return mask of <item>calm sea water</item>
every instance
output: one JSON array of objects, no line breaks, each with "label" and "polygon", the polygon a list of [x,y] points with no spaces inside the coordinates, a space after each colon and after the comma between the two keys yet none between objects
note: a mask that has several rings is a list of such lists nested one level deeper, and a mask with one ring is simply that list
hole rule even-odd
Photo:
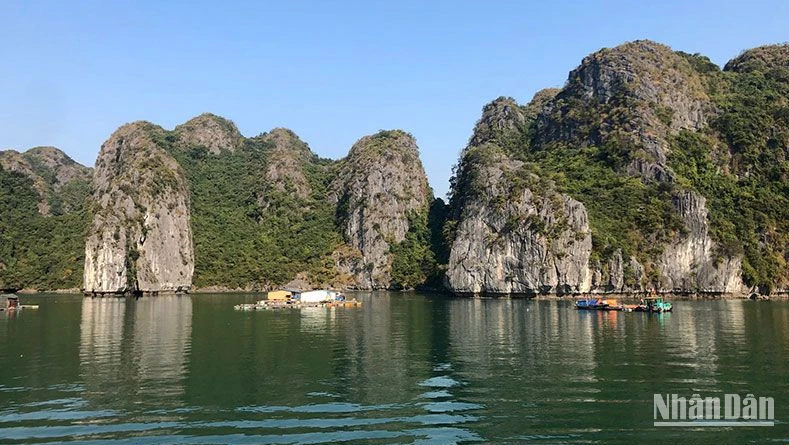
[{"label": "calm sea water", "polygon": [[[0,444],[33,443],[148,444],[308,444],[336,443],[393,444],[521,443],[754,443],[789,442],[789,302],[713,301],[677,302],[672,314],[576,312],[569,301],[486,300],[456,299],[429,295],[376,293],[358,295],[365,303],[361,309],[311,309],[275,312],[235,312],[232,305],[256,300],[255,295],[205,295],[132,299],[90,299],[61,295],[25,297],[25,304],[40,304],[40,310],[0,315]],[[752,394],[775,397],[776,426],[740,428],[669,428],[653,426],[653,393],[686,395]]]}]

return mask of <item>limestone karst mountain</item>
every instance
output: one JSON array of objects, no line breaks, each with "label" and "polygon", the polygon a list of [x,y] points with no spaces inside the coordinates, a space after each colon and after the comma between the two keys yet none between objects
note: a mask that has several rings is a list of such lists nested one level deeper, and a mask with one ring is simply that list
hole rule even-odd
[{"label": "limestone karst mountain", "polygon": [[457,292],[503,292],[548,293],[658,289],[681,292],[741,293],[758,287],[763,291],[787,287],[786,209],[789,136],[786,102],[789,97],[789,47],[783,45],[751,49],[731,61],[723,72],[703,56],[683,53],[650,41],[638,41],[599,51],[585,58],[561,90],[542,90],[527,106],[503,97],[486,106],[453,179],[450,220],[452,253],[448,267],[448,287]]},{"label": "limestone karst mountain", "polygon": [[353,277],[355,287],[366,289],[387,289],[393,286],[413,286],[414,283],[393,283],[392,268],[396,257],[391,253],[395,246],[403,242],[412,226],[420,223],[426,231],[427,215],[433,197],[419,155],[415,139],[403,131],[383,131],[371,136],[365,136],[355,143],[347,157],[342,161],[337,177],[330,187],[329,200],[337,206],[338,221],[345,240],[356,254],[340,259],[339,266],[342,271]]},{"label": "limestone karst mountain", "polygon": [[337,161],[318,158],[291,130],[279,128],[252,138],[244,138],[230,121],[205,113],[170,131],[142,122],[124,125],[102,146],[94,179],[94,211],[85,251],[85,291],[90,293],[173,292],[199,288],[254,290],[283,285],[349,287],[364,289],[417,286],[425,277],[402,282],[392,278],[392,268],[400,271],[418,246],[404,242],[414,220],[423,226],[432,197],[413,137],[401,131],[383,132],[363,138],[352,148],[347,158]]},{"label": "limestone karst mountain", "polygon": [[96,163],[93,185],[93,219],[88,231],[85,248],[84,291],[93,294],[120,294],[139,291],[151,293],[185,291],[191,288],[194,263],[189,197],[185,176],[177,161],[155,142],[164,130],[146,122],[135,122],[121,127],[103,144]]},{"label": "limestone karst mountain", "polygon": [[454,293],[527,294],[642,291],[654,288],[663,291],[740,294],[789,290],[789,45],[772,45],[747,50],[720,68],[701,55],[684,53],[650,41],[636,41],[594,52],[569,74],[564,87],[540,90],[526,106],[503,96],[486,105],[453,173],[449,204],[433,198],[413,135],[397,129],[362,137],[342,160],[321,159],[292,131],[282,128],[245,138],[231,121],[207,112],[169,130],[142,121],[122,126],[103,145],[94,171],[79,165],[53,147],[0,153],[0,288],[78,288],[97,293],[166,292],[195,289],[253,290],[285,285],[369,289],[403,289],[442,285]]}]

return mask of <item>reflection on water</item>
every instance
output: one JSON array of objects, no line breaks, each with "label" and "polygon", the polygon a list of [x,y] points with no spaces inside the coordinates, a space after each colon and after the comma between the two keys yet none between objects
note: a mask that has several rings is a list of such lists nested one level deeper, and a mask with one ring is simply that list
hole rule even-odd
[{"label": "reflection on water", "polygon": [[[335,353],[337,376],[347,381],[349,387],[345,393],[372,403],[391,401],[403,402],[404,396],[403,388],[414,387],[421,376],[430,369],[428,349],[417,341],[409,342],[409,327],[402,322],[407,319],[402,313],[407,312],[412,302],[395,300],[389,293],[378,293],[373,296],[365,295],[362,302],[370,308],[352,315],[359,320],[343,332],[344,338]],[[409,346],[414,352],[414,360],[409,362]]]},{"label": "reflection on water", "polygon": [[192,298],[177,296],[163,296],[156,299],[139,299],[135,304],[133,352],[136,375],[131,378],[139,382],[139,395],[148,399],[155,398],[160,407],[163,399],[170,401],[179,400],[184,392],[183,382],[188,362],[187,357],[190,351],[192,328]]},{"label": "reflection on water", "polygon": [[[457,355],[470,364],[481,375],[493,373],[504,366],[520,371],[516,377],[528,381],[538,375],[566,374],[569,369],[586,371],[579,374],[586,374],[594,368],[594,350],[593,323],[584,314],[571,311],[552,302],[540,302],[517,300],[472,300],[454,299],[448,303],[451,346]],[[577,378],[574,374],[567,378]]]},{"label": "reflection on water", "polygon": [[[37,297],[42,309],[0,322],[0,443],[52,443],[197,444],[243,443],[310,444],[341,442],[381,444],[550,443],[748,442],[757,439],[789,440],[786,421],[789,405],[789,303],[736,301],[678,302],[673,314],[653,314],[576,311],[570,302],[499,299],[454,299],[416,294],[359,293],[363,308],[313,308],[297,311],[235,312],[232,305],[257,299],[255,295],[209,295],[131,299],[87,299],[59,296]],[[655,392],[716,395],[729,391],[775,397],[778,425],[770,430],[712,429],[690,432],[652,427],[652,399]]]},{"label": "reflection on water", "polygon": [[190,297],[164,296],[163,297],[134,300],[111,298],[85,298],[82,303],[82,316],[80,328],[80,365],[85,397],[88,401],[104,404],[116,403],[121,400],[136,399],[139,406],[179,405],[179,397],[184,393],[183,383],[191,341],[192,301]]},{"label": "reflection on water", "polygon": [[82,301],[82,313],[80,329],[80,356],[81,378],[85,385],[84,396],[89,399],[94,396],[105,397],[106,393],[105,389],[109,383],[112,387],[120,387],[123,382],[122,373],[123,369],[121,349],[123,341],[124,318],[126,306],[126,299],[91,299]]},{"label": "reflection on water", "polygon": [[301,332],[319,334],[327,334],[327,328],[331,322],[333,311],[318,307],[307,307],[300,310],[301,319],[300,328]]}]

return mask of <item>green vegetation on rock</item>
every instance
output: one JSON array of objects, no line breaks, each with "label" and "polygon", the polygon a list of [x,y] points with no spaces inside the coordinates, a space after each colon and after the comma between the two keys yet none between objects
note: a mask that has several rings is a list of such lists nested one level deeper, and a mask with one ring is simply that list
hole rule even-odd
[{"label": "green vegetation on rock", "polygon": [[40,214],[37,207],[39,197],[30,178],[17,172],[10,172],[0,168],[0,288],[26,288],[48,290],[81,287],[83,275],[84,249],[84,233],[88,224],[85,208],[85,201],[90,188],[87,182],[82,180],[66,185],[60,194],[52,195],[53,202],[69,202],[69,212],[62,213],[53,206],[53,216],[46,217]]},{"label": "green vegetation on rock", "polygon": [[[528,186],[535,195],[544,195],[550,188],[565,193],[584,204],[588,211],[593,243],[592,261],[608,261],[619,249],[625,257],[635,256],[657,278],[649,267],[650,262],[662,253],[664,243],[685,229],[671,204],[673,188],[671,184],[644,181],[622,171],[628,160],[621,144],[612,143],[596,146],[579,147],[569,143],[554,143],[546,147],[536,147],[532,139],[536,122],[532,120],[531,125],[519,135],[511,133],[497,139],[497,145],[485,145],[467,149],[459,168],[453,177],[451,202],[455,211],[468,200],[478,199],[486,191],[482,188],[483,180],[473,166],[486,164],[492,157],[506,155],[511,159],[523,162],[517,173],[508,178],[513,185],[507,194],[496,197],[501,203],[512,198],[512,194]],[[448,227],[446,236],[451,240],[453,235]],[[456,212],[453,217],[457,219],[461,216]]]},{"label": "green vegetation on rock", "polygon": [[409,217],[409,229],[403,241],[391,247],[392,261],[392,280],[394,288],[407,289],[412,289],[428,285],[435,287],[440,286],[439,270],[434,249],[432,231],[429,225],[428,212],[414,212]]},{"label": "green vegetation on rock", "polygon": [[191,146],[181,149],[169,148],[186,173],[190,188],[195,254],[195,269],[194,282],[197,287],[217,286],[232,288],[260,288],[285,284],[301,272],[306,272],[311,282],[328,283],[335,277],[331,254],[342,241],[334,221],[334,210],[324,199],[332,162],[319,159],[302,166],[314,194],[302,200],[292,192],[265,186],[263,176],[272,146],[261,137],[248,139],[236,152],[224,151],[214,156],[203,146]]},{"label": "green vegetation on rock", "polygon": [[555,183],[557,189],[584,203],[588,212],[592,231],[593,249],[592,260],[608,260],[619,249],[625,257],[635,256],[641,264],[648,265],[663,252],[663,245],[684,230],[684,225],[671,204],[673,187],[668,183],[644,182],[639,178],[622,173],[618,168],[617,149],[593,147],[577,149],[555,147],[551,150],[528,152],[522,157],[528,161],[523,168],[524,174],[534,173]]},{"label": "green vegetation on rock", "polygon": [[[572,73],[563,89],[543,90],[526,106],[504,96],[487,105],[452,177],[450,204],[432,200],[413,136],[397,129],[362,138],[343,161],[320,160],[289,130],[280,129],[252,138],[244,138],[232,122],[206,113],[170,131],[141,122],[152,142],[176,158],[166,169],[159,157],[109,157],[104,163],[123,173],[118,189],[130,197],[135,186],[154,197],[168,191],[185,193],[179,170],[187,177],[194,250],[194,286],[253,289],[277,286],[301,278],[316,286],[369,281],[372,288],[438,286],[449,261],[449,248],[467,209],[480,209],[466,204],[483,202],[499,233],[530,229],[548,244],[568,227],[553,200],[576,203],[575,215],[583,215],[576,239],[581,240],[591,230],[590,268],[605,275],[610,261],[618,262],[625,275],[643,267],[642,285],[698,286],[732,280],[718,276],[706,247],[675,256],[694,257],[667,281],[666,264],[680,259],[663,257],[682,242],[709,247],[707,235],[715,242],[714,262],[737,265],[740,258],[744,283],[767,291],[789,287],[789,45],[766,46],[746,51],[721,69],[704,56],[677,52],[655,42],[637,41],[591,54]],[[52,147],[39,147],[24,154],[9,152],[0,172],[0,287],[73,288],[81,284],[90,187],[89,172]],[[541,202],[536,206],[509,205],[529,198],[527,190]],[[146,254],[129,245],[125,257]],[[692,269],[698,266],[709,280],[704,282]]]},{"label": "green vegetation on rock", "polygon": [[[710,237],[716,242],[715,258],[742,258],[743,282],[767,292],[773,288],[789,288],[789,84],[789,44],[750,49],[731,61],[723,71],[704,56],[671,51],[668,47],[648,41],[636,41],[592,54],[573,72],[563,90],[543,92],[525,107],[508,98],[500,98],[486,106],[469,145],[451,182],[451,215],[444,232],[450,240],[465,203],[489,191],[470,166],[484,164],[488,157],[502,155],[523,163],[517,175],[538,195],[541,187],[554,187],[585,204],[592,232],[593,250],[590,263],[602,266],[620,250],[626,260],[633,256],[644,266],[648,282],[657,285],[662,281],[657,263],[674,260],[660,258],[668,245],[690,235],[676,204],[689,189],[706,197]],[[533,174],[542,181],[526,181]]]},{"label": "green vegetation on rock", "polygon": [[708,199],[712,236],[718,243],[720,256],[743,255],[743,278],[747,284],[757,286],[766,292],[776,286],[785,287],[789,281],[787,262],[789,255],[789,133],[789,64],[769,64],[769,53],[780,53],[773,58],[789,61],[789,47],[784,45],[748,51],[728,64],[725,72],[707,70],[711,96],[721,113],[704,132],[680,132],[672,141],[670,164],[684,186],[697,190]]}]

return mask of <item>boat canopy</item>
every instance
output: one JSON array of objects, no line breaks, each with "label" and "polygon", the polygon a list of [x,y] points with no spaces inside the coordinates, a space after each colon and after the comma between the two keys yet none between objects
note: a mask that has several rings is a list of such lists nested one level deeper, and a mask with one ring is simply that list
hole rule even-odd
[{"label": "boat canopy", "polygon": [[275,290],[267,293],[267,300],[286,300],[290,299],[293,295],[291,291],[287,290]]}]

